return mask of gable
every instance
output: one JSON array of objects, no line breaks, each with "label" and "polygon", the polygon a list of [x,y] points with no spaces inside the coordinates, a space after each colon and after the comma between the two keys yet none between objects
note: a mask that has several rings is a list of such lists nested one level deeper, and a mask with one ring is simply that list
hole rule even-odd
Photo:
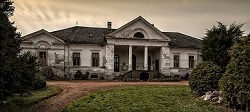
[{"label": "gable", "polygon": [[22,37],[22,40],[23,42],[27,42],[35,44],[39,42],[46,42],[51,45],[55,43],[64,43],[64,41],[56,37],[45,30],[41,29],[43,30],[40,30],[36,32],[30,34]]},{"label": "gable", "polygon": [[134,38],[135,34],[139,32],[141,34],[143,34],[144,38],[145,39],[160,40],[165,41],[169,41],[172,39],[170,38],[162,33],[162,32],[155,27],[143,18],[140,15],[139,17],[135,19],[130,22],[119,28],[113,32],[109,34],[108,33],[108,37],[115,38]]}]

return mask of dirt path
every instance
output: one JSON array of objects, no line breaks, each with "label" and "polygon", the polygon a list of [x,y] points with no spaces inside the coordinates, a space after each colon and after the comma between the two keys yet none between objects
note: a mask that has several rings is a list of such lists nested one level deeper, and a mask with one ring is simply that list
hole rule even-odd
[{"label": "dirt path", "polygon": [[54,86],[59,87],[63,89],[63,92],[58,95],[48,99],[44,101],[37,105],[36,110],[39,112],[59,112],[63,110],[68,104],[82,96],[84,96],[96,91],[106,89],[122,86],[127,85],[188,85],[188,83],[187,81],[175,82],[105,82],[79,81],[47,81],[47,84],[51,86]]}]

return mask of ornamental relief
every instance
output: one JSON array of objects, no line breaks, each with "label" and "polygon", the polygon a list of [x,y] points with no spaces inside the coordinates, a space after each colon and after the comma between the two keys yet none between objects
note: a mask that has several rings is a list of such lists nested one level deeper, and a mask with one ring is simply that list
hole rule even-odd
[{"label": "ornamental relief", "polygon": [[36,43],[35,48],[42,49],[50,49],[50,45],[46,42],[44,41],[40,41]]},{"label": "ornamental relief", "polygon": [[125,31],[120,34],[119,37],[128,38],[129,38],[129,36],[132,32],[134,30],[131,29],[129,29]]}]

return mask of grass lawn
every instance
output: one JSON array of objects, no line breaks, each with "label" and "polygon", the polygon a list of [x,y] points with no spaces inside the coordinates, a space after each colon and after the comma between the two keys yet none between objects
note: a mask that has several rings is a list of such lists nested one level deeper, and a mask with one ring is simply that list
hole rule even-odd
[{"label": "grass lawn", "polygon": [[83,97],[74,102],[66,107],[64,111],[67,112],[94,112],[92,111],[99,112],[222,112],[222,110],[217,109],[208,103],[200,100],[195,96],[191,95],[191,90],[186,86],[130,86],[94,93],[88,96]]},{"label": "grass lawn", "polygon": [[0,106],[0,112],[5,112],[10,111],[8,112],[21,111],[25,111],[25,112],[29,110],[29,107],[31,107],[31,105],[38,103],[38,102],[48,98],[52,96],[56,95],[62,91],[62,90],[56,87],[52,87],[51,86],[44,88],[45,89],[31,91],[32,95],[33,94],[32,96],[24,97],[11,97],[7,99],[7,101],[8,103],[4,105]]}]

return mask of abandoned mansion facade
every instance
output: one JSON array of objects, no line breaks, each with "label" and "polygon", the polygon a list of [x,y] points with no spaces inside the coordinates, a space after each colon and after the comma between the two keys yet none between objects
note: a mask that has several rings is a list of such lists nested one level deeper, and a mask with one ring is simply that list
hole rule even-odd
[{"label": "abandoned mansion facade", "polygon": [[111,22],[108,22],[106,28],[100,28],[76,26],[60,30],[49,32],[43,29],[32,33],[22,37],[21,48],[22,46],[22,52],[30,52],[38,57],[38,61],[42,67],[51,67],[54,73],[55,74],[60,77],[74,78],[75,73],[80,70],[83,73],[90,72],[89,78],[96,79],[103,77],[110,79],[134,70],[144,72],[157,71],[164,75],[183,75],[191,71],[201,60],[200,55],[201,41],[202,40],[176,32],[163,32],[159,30],[142,17],[140,16],[117,29],[111,29]]}]

